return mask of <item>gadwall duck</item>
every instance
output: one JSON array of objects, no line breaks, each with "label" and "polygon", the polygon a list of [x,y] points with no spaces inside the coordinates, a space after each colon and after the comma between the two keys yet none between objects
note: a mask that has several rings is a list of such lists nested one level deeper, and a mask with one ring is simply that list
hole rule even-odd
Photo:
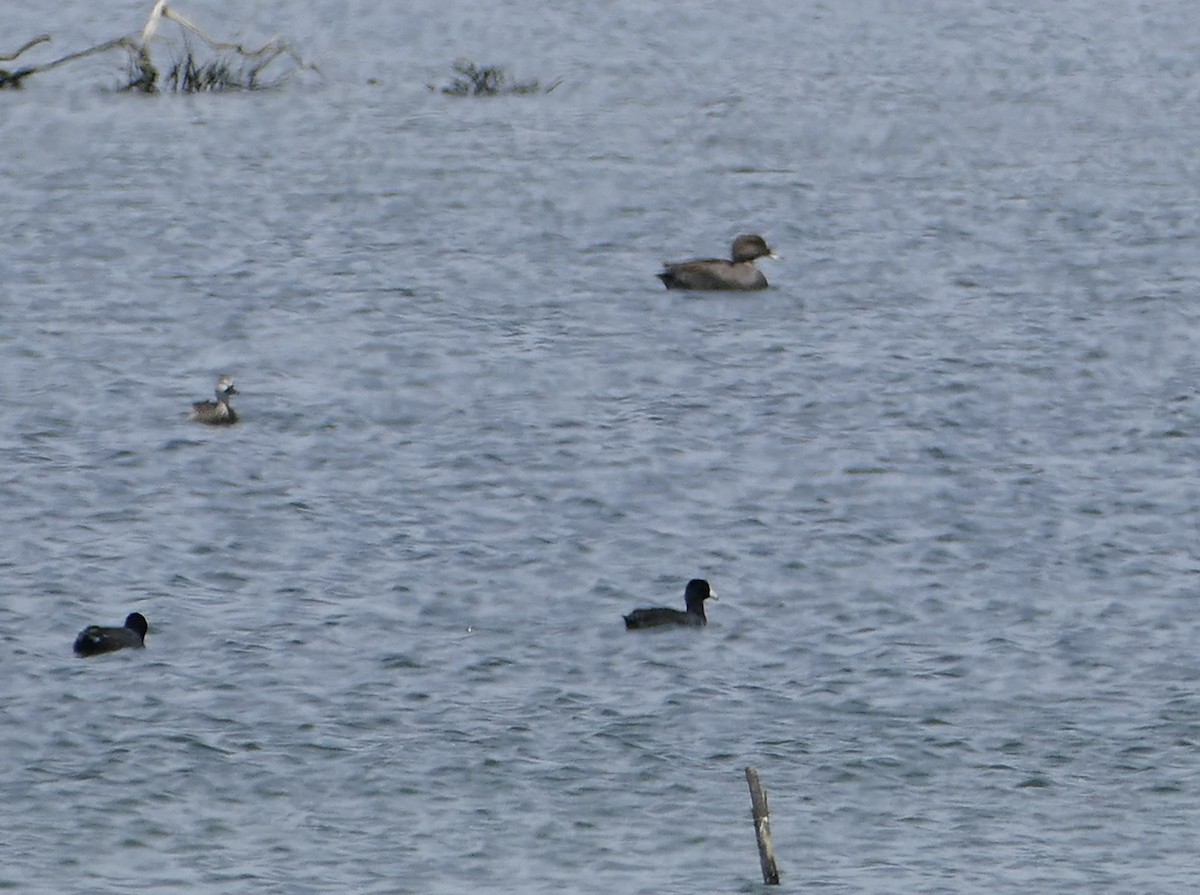
[{"label": "gadwall duck", "polygon": [[767,280],[754,264],[755,260],[762,257],[773,258],[777,257],[760,235],[740,235],[734,241],[732,247],[732,260],[716,259],[700,259],[664,264],[664,270],[657,275],[668,289],[705,290],[728,290],[751,291],[769,288]]}]

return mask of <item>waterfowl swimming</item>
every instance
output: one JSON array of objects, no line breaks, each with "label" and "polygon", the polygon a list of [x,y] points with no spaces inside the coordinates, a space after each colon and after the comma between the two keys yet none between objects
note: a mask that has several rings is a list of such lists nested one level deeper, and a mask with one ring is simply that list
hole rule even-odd
[{"label": "waterfowl swimming", "polygon": [[90,656],[114,651],[126,648],[143,648],[144,639],[148,631],[148,622],[142,614],[135,612],[128,615],[123,627],[88,626],[78,635],[74,643],[74,652],[80,656]]},{"label": "waterfowl swimming", "polygon": [[189,418],[192,420],[212,425],[229,425],[238,422],[238,416],[229,402],[229,396],[238,394],[233,378],[227,375],[221,375],[217,382],[215,390],[216,401],[207,401],[195,402]]},{"label": "waterfowl swimming", "polygon": [[624,617],[626,628],[630,630],[666,626],[683,626],[694,627],[705,626],[707,622],[704,607],[704,601],[711,598],[715,600],[717,596],[705,579],[694,579],[689,581],[685,589],[685,598],[686,610],[660,607],[637,609]]},{"label": "waterfowl swimming", "polygon": [[707,290],[734,290],[749,291],[769,288],[765,275],[755,267],[754,260],[763,257],[772,258],[776,257],[763,238],[758,235],[740,235],[734,241],[732,247],[732,260],[716,259],[700,259],[664,264],[664,270],[657,275],[668,289]]}]

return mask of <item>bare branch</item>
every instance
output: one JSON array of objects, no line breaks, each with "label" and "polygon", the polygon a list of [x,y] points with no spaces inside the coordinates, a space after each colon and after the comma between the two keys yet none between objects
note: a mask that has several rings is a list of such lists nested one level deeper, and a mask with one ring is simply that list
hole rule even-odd
[{"label": "bare branch", "polygon": [[[287,55],[300,69],[309,69],[320,74],[320,69],[314,64],[306,62],[282,37],[276,36],[259,49],[249,49],[238,43],[223,42],[214,39],[184,16],[168,6],[165,0],[156,0],[141,31],[82,50],[45,64],[25,67],[12,71],[0,69],[0,88],[19,88],[24,78],[88,56],[122,47],[130,53],[132,70],[136,77],[128,87],[150,93],[156,91],[157,71],[151,60],[149,46],[158,36],[163,20],[168,19],[199,38],[215,51],[230,51],[247,60],[242,86],[255,87],[260,72],[281,55]],[[0,56],[0,61],[12,60],[33,46],[51,39],[48,35],[42,35],[28,42],[11,56]],[[231,81],[227,86],[240,86]],[[222,63],[220,70],[229,70]],[[225,83],[219,78],[213,83]]]},{"label": "bare branch", "polygon": [[50,41],[52,36],[44,34],[34,38],[10,55],[0,55],[0,61],[10,61],[14,60],[27,50],[41,43]]}]

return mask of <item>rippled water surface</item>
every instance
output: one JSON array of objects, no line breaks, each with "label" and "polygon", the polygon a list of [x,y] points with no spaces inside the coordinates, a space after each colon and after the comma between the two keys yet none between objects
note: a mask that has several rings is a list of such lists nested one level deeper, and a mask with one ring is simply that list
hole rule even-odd
[{"label": "rippled water surface", "polygon": [[[121,93],[122,57],[87,58],[0,93],[0,524],[0,886],[21,892],[734,893],[761,890],[743,768],[757,766],[769,790],[784,893],[1186,893],[1194,890],[1200,786],[1197,295],[1200,290],[1200,44],[1190,3],[1061,2],[1036,10],[1000,3],[715,3],[271,4],[181,0],[177,7],[211,32],[253,43],[281,32],[322,69],[273,91],[147,98]],[[37,62],[138,29],[150,3],[65,3],[49,21],[31,7],[0,12],[0,53],[49,30]],[[763,233],[783,257],[763,264],[774,288],[752,296],[666,293],[653,276],[661,260],[720,253],[743,231]],[[619,616],[640,604],[679,605],[689,577],[708,577],[719,592],[707,630],[626,635]],[[438,95],[457,57],[560,85],[550,94],[483,100]],[[136,610],[151,620],[147,649],[84,661],[70,655],[77,630]],[[185,420],[221,371],[236,374],[243,424],[221,431]]]}]

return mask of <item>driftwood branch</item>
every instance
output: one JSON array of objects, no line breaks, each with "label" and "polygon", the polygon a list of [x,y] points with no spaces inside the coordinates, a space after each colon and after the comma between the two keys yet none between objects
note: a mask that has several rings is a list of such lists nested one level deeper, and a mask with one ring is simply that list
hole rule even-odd
[{"label": "driftwood branch", "polygon": [[[37,66],[29,66],[11,72],[0,68],[0,89],[8,88],[13,89],[20,89],[22,79],[37,70]],[[49,35],[40,35],[29,41],[10,55],[0,55],[0,61],[13,61],[26,51],[38,44],[52,40]]]},{"label": "driftwood branch", "polygon": [[745,772],[752,800],[752,809],[761,868],[764,883],[768,885],[778,885],[780,881],[771,838],[769,811],[766,792],[762,789],[757,770],[752,767],[746,767]]},{"label": "driftwood branch", "polygon": [[155,12],[161,11],[160,16],[174,21],[182,28],[196,35],[211,48],[218,51],[231,51],[246,59],[262,59],[254,69],[256,73],[280,55],[288,55],[298,67],[312,70],[320,74],[319,68],[315,64],[306,62],[287,41],[280,36],[273,37],[257,50],[248,49],[240,43],[222,42],[213,38],[181,14],[166,6],[164,0],[158,0],[144,31],[157,26]]},{"label": "driftwood branch", "polygon": [[39,35],[28,42],[10,55],[0,55],[0,61],[13,61],[27,50],[41,43],[51,41],[51,35]]},{"label": "driftwood branch", "polygon": [[[0,71],[0,88],[8,87],[17,88],[21,86],[21,80],[29,75],[44,72],[88,56],[108,51],[121,46],[133,48],[134,44],[131,38],[123,37],[80,51],[75,52],[50,62],[39,65],[30,66],[10,72]],[[49,40],[49,37],[43,36],[32,41],[20,50],[18,54],[33,45]]]},{"label": "driftwood branch", "polygon": [[[307,62],[281,37],[274,37],[260,49],[250,50],[239,44],[215,40],[184,16],[166,5],[166,0],[156,0],[148,18],[140,33],[127,35],[65,56],[45,64],[29,66],[12,71],[0,70],[0,88],[19,88],[23,79],[32,74],[43,72],[88,56],[124,47],[129,52],[134,76],[127,88],[150,92],[156,91],[158,73],[150,58],[149,44],[157,37],[162,20],[168,19],[198,37],[214,50],[236,53],[244,59],[255,61],[244,69],[247,87],[254,87],[260,71],[281,55],[288,55],[299,68],[320,72],[316,65]],[[32,47],[52,39],[47,35],[42,35],[28,42],[11,56],[0,56],[0,61],[10,61]]]},{"label": "driftwood branch", "polygon": [[51,62],[36,67],[32,70],[39,72],[49,70],[64,64],[120,47],[126,47],[130,49],[136,49],[136,42],[128,37],[121,37],[96,46],[72,53]]}]

